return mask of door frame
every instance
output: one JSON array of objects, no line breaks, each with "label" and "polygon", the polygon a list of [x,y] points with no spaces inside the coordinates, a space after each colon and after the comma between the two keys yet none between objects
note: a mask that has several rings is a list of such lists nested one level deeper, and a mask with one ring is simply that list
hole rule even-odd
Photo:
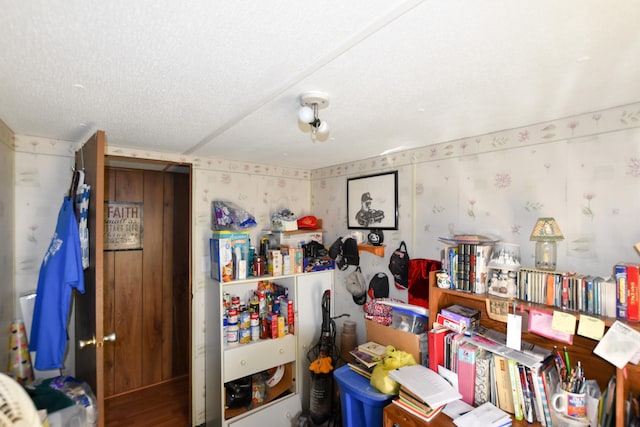
[{"label": "door frame", "polygon": [[[104,316],[103,312],[104,298],[103,292],[104,278],[103,236],[104,230],[104,174],[107,161],[122,162],[130,165],[146,165],[152,170],[162,166],[166,169],[179,166],[188,168],[189,180],[189,212],[188,217],[192,219],[193,205],[193,164],[187,163],[142,159],[131,157],[106,155],[106,137],[104,131],[98,131],[89,138],[75,154],[76,168],[82,167],[85,172],[85,182],[91,186],[89,217],[90,266],[85,272],[85,295],[76,295],[75,302],[75,363],[76,376],[87,382],[94,392],[98,411],[97,427],[104,427],[105,422],[104,405]],[[188,403],[190,423],[193,424],[193,360],[192,356],[193,334],[193,261],[192,246],[193,224],[190,220],[188,236],[188,288],[188,335],[189,339],[188,352],[188,363],[189,389]],[[96,346],[86,346],[80,350],[79,340],[93,340]]]}]

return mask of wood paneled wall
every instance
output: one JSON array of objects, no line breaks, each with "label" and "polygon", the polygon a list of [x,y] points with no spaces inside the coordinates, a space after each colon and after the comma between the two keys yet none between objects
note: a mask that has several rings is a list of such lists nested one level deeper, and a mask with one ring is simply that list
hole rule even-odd
[{"label": "wood paneled wall", "polygon": [[107,201],[122,202],[143,202],[143,250],[105,251],[104,299],[105,303],[105,333],[115,332],[117,337],[115,345],[105,345],[105,397],[112,396],[158,383],[188,373],[189,341],[189,206],[189,175],[166,172],[107,168],[105,174],[105,197]]}]

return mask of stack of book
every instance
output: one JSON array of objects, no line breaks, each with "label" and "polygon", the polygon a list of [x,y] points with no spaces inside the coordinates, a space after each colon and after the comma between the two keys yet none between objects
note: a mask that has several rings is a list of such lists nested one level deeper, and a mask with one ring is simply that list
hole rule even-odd
[{"label": "stack of book", "polygon": [[350,369],[367,378],[370,378],[374,367],[386,356],[386,346],[373,342],[369,342],[360,345],[349,353],[354,357],[354,362],[348,364]]},{"label": "stack of book", "polygon": [[428,422],[438,415],[442,410],[446,404],[458,400],[462,397],[445,379],[429,369],[421,365],[413,365],[404,367],[394,370],[389,373],[389,377],[400,384],[400,388],[399,397],[391,402],[402,408],[419,418]]},{"label": "stack of book", "polygon": [[441,412],[445,405],[443,405],[433,408],[430,406],[419,397],[410,391],[405,387],[401,385],[398,398],[392,401],[393,403],[422,420],[426,421],[430,421]]}]

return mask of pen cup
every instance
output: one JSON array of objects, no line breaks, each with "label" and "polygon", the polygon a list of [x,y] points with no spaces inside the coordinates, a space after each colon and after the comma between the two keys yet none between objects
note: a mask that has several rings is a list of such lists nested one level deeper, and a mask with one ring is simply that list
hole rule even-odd
[{"label": "pen cup", "polygon": [[553,409],[557,412],[573,418],[582,418],[586,416],[587,412],[586,397],[586,393],[575,393],[560,389],[553,396],[551,402]]}]

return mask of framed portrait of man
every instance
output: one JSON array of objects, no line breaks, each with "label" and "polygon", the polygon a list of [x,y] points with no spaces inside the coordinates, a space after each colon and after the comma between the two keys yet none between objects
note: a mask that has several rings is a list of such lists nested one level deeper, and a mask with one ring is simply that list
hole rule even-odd
[{"label": "framed portrait of man", "polygon": [[398,171],[377,174],[357,177],[347,179],[347,201],[348,229],[369,229],[392,230],[398,229]]}]

